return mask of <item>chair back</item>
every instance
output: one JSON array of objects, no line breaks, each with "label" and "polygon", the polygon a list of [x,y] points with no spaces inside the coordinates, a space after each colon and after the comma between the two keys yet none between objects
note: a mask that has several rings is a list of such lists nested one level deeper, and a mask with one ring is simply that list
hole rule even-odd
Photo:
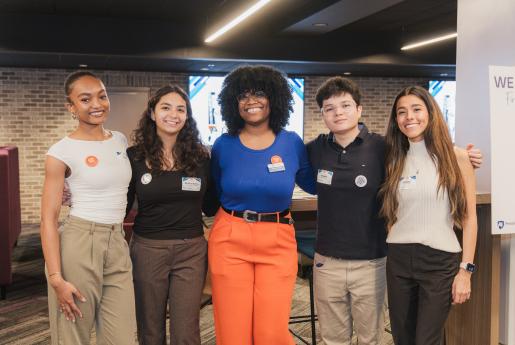
[{"label": "chair back", "polygon": [[17,240],[21,230],[20,184],[19,173],[18,148],[13,146],[0,147],[0,285],[4,286],[12,283],[11,261],[12,249]]}]

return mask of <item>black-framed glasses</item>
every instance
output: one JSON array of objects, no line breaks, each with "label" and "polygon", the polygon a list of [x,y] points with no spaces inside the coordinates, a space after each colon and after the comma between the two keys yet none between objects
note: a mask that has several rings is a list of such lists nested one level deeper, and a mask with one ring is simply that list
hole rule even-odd
[{"label": "black-framed glasses", "polygon": [[245,102],[249,101],[251,97],[258,100],[267,99],[267,96],[265,92],[260,90],[249,90],[251,91],[246,91],[242,93],[237,96],[237,100],[240,102]]}]

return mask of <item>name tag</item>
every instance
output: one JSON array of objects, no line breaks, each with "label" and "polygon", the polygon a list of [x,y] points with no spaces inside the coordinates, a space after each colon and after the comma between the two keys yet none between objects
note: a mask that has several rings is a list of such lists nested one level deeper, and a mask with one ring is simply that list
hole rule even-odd
[{"label": "name tag", "polygon": [[400,178],[399,185],[399,189],[402,190],[414,189],[416,185],[416,175],[413,176],[403,177]]},{"label": "name tag", "polygon": [[185,191],[200,191],[201,189],[201,178],[191,177],[182,177],[182,190]]},{"label": "name tag", "polygon": [[283,162],[279,162],[275,163],[272,163],[267,165],[268,167],[268,171],[271,173],[283,171],[285,171],[285,166]]},{"label": "name tag", "polygon": [[317,182],[320,183],[328,185],[331,185],[332,183],[333,172],[331,171],[330,171],[319,169],[317,175]]}]

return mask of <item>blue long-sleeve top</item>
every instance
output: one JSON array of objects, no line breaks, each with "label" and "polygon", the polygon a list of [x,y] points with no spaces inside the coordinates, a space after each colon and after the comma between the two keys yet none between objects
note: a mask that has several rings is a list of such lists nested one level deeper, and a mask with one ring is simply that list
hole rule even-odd
[{"label": "blue long-sleeve top", "polygon": [[[295,132],[281,130],[277,135],[272,145],[262,150],[253,150],[243,145],[238,137],[225,134],[219,137],[214,143],[211,154],[211,173],[221,204],[227,209],[240,211],[249,210],[260,212],[277,212],[287,209],[290,205],[295,182],[308,193],[315,194],[316,186],[314,177],[303,141]],[[284,171],[270,172],[268,167],[274,156],[278,156],[284,164]]]}]

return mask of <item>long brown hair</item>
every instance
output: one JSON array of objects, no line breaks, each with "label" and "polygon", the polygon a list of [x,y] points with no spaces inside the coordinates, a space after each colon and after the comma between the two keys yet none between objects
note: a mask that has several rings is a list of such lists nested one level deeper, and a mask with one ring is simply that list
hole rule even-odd
[{"label": "long brown hair", "polygon": [[461,227],[467,212],[467,207],[463,180],[448,130],[439,107],[434,99],[427,90],[419,86],[411,86],[402,90],[395,99],[389,119],[386,136],[386,180],[380,190],[379,194],[383,201],[381,215],[385,217],[388,230],[397,221],[398,197],[398,186],[404,167],[409,145],[408,139],[400,130],[397,123],[397,103],[402,96],[414,95],[423,101],[428,111],[428,124],[423,134],[426,148],[429,154],[433,159],[438,171],[439,178],[438,183],[438,193],[443,189],[447,191],[450,205],[451,216],[456,226]]},{"label": "long brown hair", "polygon": [[[202,145],[196,123],[193,117],[191,105],[189,98],[185,91],[177,85],[166,85],[158,90],[149,100],[147,107],[143,113],[136,130],[134,131],[133,136],[135,143],[135,156],[136,160],[145,160],[150,166],[152,173],[160,174],[163,171],[172,169],[184,171],[189,176],[196,176],[198,173],[198,169],[202,162],[209,157],[209,151]],[[163,155],[163,144],[160,138],[157,134],[156,124],[151,118],[151,114],[162,97],[170,93],[176,93],[185,101],[187,110],[187,117],[184,126],[179,133],[175,144],[172,150],[172,155],[174,162],[174,167],[169,167]]]}]

